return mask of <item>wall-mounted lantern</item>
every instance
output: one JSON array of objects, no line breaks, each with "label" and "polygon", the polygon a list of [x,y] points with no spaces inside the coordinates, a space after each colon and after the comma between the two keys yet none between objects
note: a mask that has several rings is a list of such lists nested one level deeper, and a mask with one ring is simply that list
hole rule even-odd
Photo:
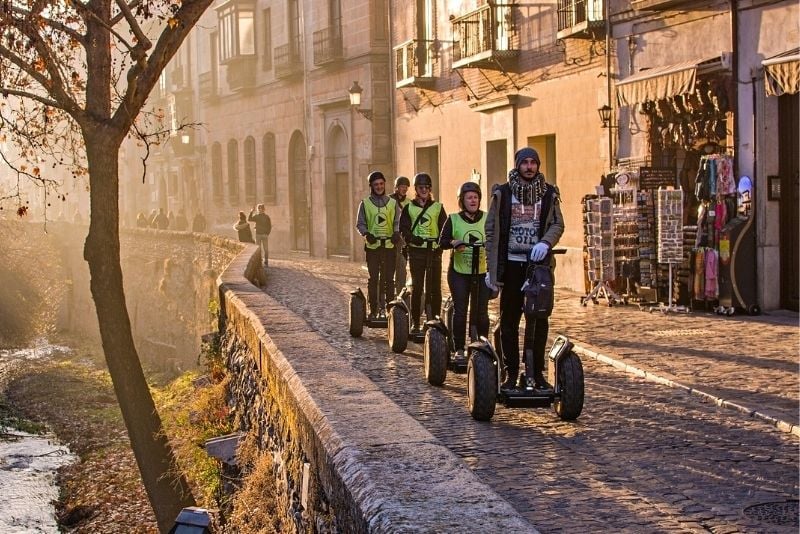
[{"label": "wall-mounted lantern", "polygon": [[362,116],[368,120],[372,121],[372,110],[368,109],[363,109],[360,107],[361,103],[361,95],[363,90],[357,81],[354,81],[351,87],[348,89],[351,107]]}]

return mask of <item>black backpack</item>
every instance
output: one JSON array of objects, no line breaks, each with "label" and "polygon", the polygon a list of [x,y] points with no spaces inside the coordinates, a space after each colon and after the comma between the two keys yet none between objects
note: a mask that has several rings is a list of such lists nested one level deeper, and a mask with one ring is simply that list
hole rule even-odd
[{"label": "black backpack", "polygon": [[546,318],[551,315],[554,305],[554,275],[551,269],[550,261],[539,263],[529,263],[526,275],[526,281],[523,287],[523,295],[524,299],[523,310],[526,317],[539,318]]}]

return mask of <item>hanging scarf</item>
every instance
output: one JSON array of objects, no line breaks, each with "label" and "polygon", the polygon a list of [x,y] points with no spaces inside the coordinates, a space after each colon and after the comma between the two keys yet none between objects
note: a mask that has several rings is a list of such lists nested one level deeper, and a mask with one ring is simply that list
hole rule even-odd
[{"label": "hanging scarf", "polygon": [[508,181],[512,192],[519,202],[524,205],[533,205],[539,202],[544,195],[546,186],[543,174],[537,173],[533,180],[529,181],[525,180],[519,173],[517,169],[511,169],[508,175]]}]

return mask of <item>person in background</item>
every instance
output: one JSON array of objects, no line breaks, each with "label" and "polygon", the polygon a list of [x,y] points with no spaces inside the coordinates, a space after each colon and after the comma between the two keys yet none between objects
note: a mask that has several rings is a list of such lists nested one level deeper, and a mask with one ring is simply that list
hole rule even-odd
[{"label": "person in background", "polygon": [[162,230],[168,229],[169,225],[169,220],[167,216],[164,212],[164,208],[159,208],[158,212],[151,223],[151,227],[156,228]]},{"label": "person in background", "polygon": [[387,299],[394,295],[394,282],[393,277],[395,257],[394,247],[400,240],[398,229],[398,215],[400,211],[395,200],[386,194],[386,182],[383,173],[379,171],[373,171],[367,176],[371,194],[362,200],[358,208],[356,229],[365,239],[365,252],[369,276],[368,289],[369,319],[373,320],[386,312],[380,305]]},{"label": "person in background", "polygon": [[[406,244],[400,236],[400,241],[395,248],[395,261],[394,284],[398,290],[405,286],[407,277],[407,255]],[[395,181],[394,186],[394,192],[389,196],[397,202],[400,213],[410,201],[407,197],[407,192],[410,186],[410,182],[408,178],[404,176],[398,176]]]},{"label": "person in background", "polygon": [[[520,358],[519,341],[519,325],[523,312],[523,286],[529,261],[538,262],[545,260],[564,232],[564,222],[560,207],[560,196],[557,188],[545,182],[545,178],[540,171],[540,157],[533,148],[523,147],[515,153],[515,167],[509,171],[507,183],[494,186],[485,226],[488,271],[485,280],[488,287],[495,291],[501,287],[499,310],[502,349],[505,357],[506,379],[501,387],[508,390],[518,386]],[[535,388],[551,389],[544,377],[545,351],[549,327],[548,318],[526,317],[526,321],[523,350],[533,350]],[[555,259],[550,255],[551,270],[555,268]]]},{"label": "person in background", "polygon": [[206,220],[202,213],[197,212],[194,217],[192,223],[192,232],[203,233],[206,229]]},{"label": "person in background", "polygon": [[255,243],[261,248],[264,266],[267,267],[269,258],[268,249],[268,237],[271,232],[271,222],[270,218],[265,212],[265,208],[264,204],[258,204],[255,208],[251,210],[247,220],[255,223]]},{"label": "person in background", "polygon": [[[465,182],[458,190],[458,205],[461,211],[450,215],[444,225],[439,242],[442,249],[452,249],[447,275],[448,284],[453,300],[454,313],[452,335],[456,351],[454,359],[463,361],[465,357],[467,314],[469,306],[475,306],[474,314],[476,318],[476,324],[470,324],[470,328],[474,327],[478,336],[488,337],[489,326],[488,305],[490,290],[484,281],[486,270],[486,255],[484,246],[477,248],[466,247],[465,243],[485,242],[485,213],[479,209],[482,196],[480,186],[473,182]],[[473,254],[478,254],[478,271],[477,295],[470,300]]]},{"label": "person in background", "polygon": [[251,243],[255,243],[252,233],[251,228],[246,215],[243,211],[239,211],[239,219],[233,227],[238,233],[238,240],[241,242]]},{"label": "person in background", "polygon": [[[426,320],[432,319],[441,313],[441,295],[442,253],[437,242],[447,215],[441,203],[432,199],[432,180],[429,174],[422,172],[416,174],[414,178],[415,198],[403,209],[400,220],[400,231],[403,238],[408,245],[409,263],[412,282],[411,311],[412,328],[409,334],[418,335],[420,331],[420,319],[422,311],[422,294],[426,294],[425,303],[430,305],[430,316],[426,315]],[[431,254],[431,269],[427,271],[428,254]],[[428,243],[426,239],[436,241]]]},{"label": "person in background", "polygon": [[180,231],[184,231],[188,230],[188,220],[183,209],[180,209],[175,219],[175,230]]},{"label": "person in background", "polygon": [[136,225],[139,228],[147,228],[149,225],[147,218],[142,211],[137,214]]}]

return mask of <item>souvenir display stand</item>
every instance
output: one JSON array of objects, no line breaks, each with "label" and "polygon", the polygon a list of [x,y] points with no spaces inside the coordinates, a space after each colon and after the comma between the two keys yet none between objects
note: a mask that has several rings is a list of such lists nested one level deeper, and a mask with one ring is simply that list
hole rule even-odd
[{"label": "souvenir display stand", "polygon": [[611,190],[614,206],[614,257],[616,274],[620,285],[615,287],[624,288],[623,301],[627,304],[628,300],[635,301],[639,300],[634,290],[634,281],[637,277],[639,257],[639,234],[637,192],[633,187],[625,187],[621,186]]},{"label": "souvenir display stand", "polygon": [[613,202],[611,198],[598,198],[585,200],[584,222],[587,253],[587,273],[592,288],[585,296],[581,297],[581,304],[585,306],[589,300],[596,304],[600,298],[606,299],[608,306],[623,302],[622,298],[610,288],[609,283],[615,279],[614,250],[614,219]]},{"label": "souvenir display stand", "polygon": [[675,305],[673,299],[673,265],[682,263],[684,255],[683,248],[683,193],[682,189],[664,188],[659,188],[657,195],[657,250],[659,264],[668,264],[668,298],[666,304],[651,307],[649,311],[660,311],[664,313],[673,312],[688,312],[688,307]]}]

